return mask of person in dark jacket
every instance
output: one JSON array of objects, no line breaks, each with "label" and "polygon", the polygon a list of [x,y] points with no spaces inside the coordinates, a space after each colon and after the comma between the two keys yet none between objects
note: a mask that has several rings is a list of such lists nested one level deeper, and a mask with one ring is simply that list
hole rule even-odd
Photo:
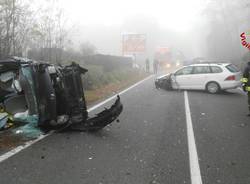
[{"label": "person in dark jacket", "polygon": [[156,59],[154,59],[153,67],[154,69],[154,74],[157,74],[158,70],[159,61]]},{"label": "person in dark jacket", "polygon": [[244,91],[247,92],[248,96],[248,106],[249,112],[248,116],[250,116],[250,62],[248,62],[247,65],[244,70],[243,75],[243,79],[242,77],[241,81],[243,84],[242,86]]},{"label": "person in dark jacket", "polygon": [[150,69],[150,65],[149,67],[150,63],[148,57],[145,61],[146,67],[146,72],[149,73]]}]

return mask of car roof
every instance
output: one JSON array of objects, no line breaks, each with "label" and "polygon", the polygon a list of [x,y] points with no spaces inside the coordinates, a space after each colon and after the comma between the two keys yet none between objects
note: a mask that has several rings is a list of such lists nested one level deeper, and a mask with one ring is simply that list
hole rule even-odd
[{"label": "car roof", "polygon": [[216,66],[226,66],[232,64],[230,63],[200,63],[196,64],[192,64],[187,66],[207,66],[211,65]]}]

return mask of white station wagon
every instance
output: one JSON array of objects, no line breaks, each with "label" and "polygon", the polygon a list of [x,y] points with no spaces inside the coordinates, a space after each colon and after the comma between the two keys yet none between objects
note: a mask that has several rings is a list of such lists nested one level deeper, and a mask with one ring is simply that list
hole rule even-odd
[{"label": "white station wagon", "polygon": [[156,87],[160,87],[170,89],[170,88],[175,89],[181,89],[202,90],[206,90],[211,93],[216,93],[221,90],[232,89],[242,86],[240,80],[242,75],[239,69],[235,65],[228,63],[220,63],[222,64],[214,63],[210,63],[208,64],[196,64],[185,66],[173,73],[166,75],[160,77],[155,81]]}]

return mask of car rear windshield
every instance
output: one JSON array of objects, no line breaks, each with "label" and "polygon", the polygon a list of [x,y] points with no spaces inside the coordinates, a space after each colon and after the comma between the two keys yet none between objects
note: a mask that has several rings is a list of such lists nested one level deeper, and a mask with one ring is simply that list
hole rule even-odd
[{"label": "car rear windshield", "polygon": [[235,65],[231,64],[229,65],[226,66],[226,67],[230,72],[234,73],[239,72],[239,70]]}]

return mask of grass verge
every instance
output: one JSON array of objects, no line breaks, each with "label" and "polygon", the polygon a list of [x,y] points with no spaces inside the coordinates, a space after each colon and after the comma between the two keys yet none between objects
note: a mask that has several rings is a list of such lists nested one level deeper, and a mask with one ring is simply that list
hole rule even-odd
[{"label": "grass verge", "polygon": [[125,79],[117,82],[112,82],[108,84],[97,88],[92,90],[85,90],[85,96],[87,103],[88,106],[94,104],[94,103],[114,94],[115,94],[124,89],[149,76],[149,74],[143,73],[133,73],[135,74],[128,76],[130,77],[123,78]]}]

